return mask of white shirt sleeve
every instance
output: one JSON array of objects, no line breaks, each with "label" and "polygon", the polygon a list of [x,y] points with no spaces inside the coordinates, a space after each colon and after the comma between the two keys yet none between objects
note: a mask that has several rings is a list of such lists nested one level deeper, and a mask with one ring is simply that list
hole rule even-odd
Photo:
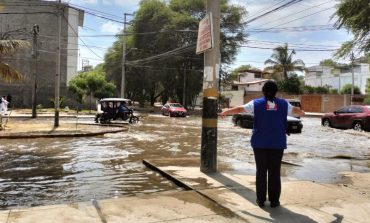
[{"label": "white shirt sleeve", "polygon": [[244,111],[245,109],[245,112],[252,114],[254,114],[254,102],[252,99],[251,101],[244,105],[243,104]]},{"label": "white shirt sleeve", "polygon": [[287,101],[287,104],[288,108],[287,107],[288,116],[292,115],[293,106]]}]

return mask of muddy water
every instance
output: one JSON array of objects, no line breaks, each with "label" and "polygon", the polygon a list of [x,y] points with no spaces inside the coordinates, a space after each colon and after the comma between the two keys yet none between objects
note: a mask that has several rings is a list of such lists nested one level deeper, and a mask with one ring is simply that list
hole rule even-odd
[{"label": "muddy water", "polygon": [[[149,115],[139,125],[130,127],[128,132],[109,134],[99,137],[8,140],[1,140],[0,149],[0,207],[4,209],[15,207],[23,207],[83,201],[87,201],[93,198],[101,199],[135,194],[177,189],[177,187],[160,176],[144,167],[141,163],[143,159],[167,157],[175,157],[198,156],[200,152],[201,132],[201,117],[173,118],[156,115]],[[370,155],[370,132],[364,132],[357,133],[351,130],[338,130],[321,127],[319,119],[311,118],[303,118],[304,130],[302,134],[292,135],[288,138],[288,149],[283,157],[285,161],[296,164],[301,166],[283,165],[283,176],[292,179],[303,179],[327,182],[338,180],[337,172],[349,170],[362,171],[369,171],[370,163],[368,159]],[[243,129],[232,125],[229,117],[219,121],[218,134],[218,154],[220,163],[227,163],[221,167],[240,172],[254,174],[254,160],[249,141],[251,130]]]}]

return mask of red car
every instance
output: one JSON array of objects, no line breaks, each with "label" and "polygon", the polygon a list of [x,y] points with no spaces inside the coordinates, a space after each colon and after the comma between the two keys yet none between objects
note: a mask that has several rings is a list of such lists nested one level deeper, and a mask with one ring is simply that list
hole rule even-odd
[{"label": "red car", "polygon": [[351,106],[346,106],[332,113],[327,113],[321,117],[322,125],[324,126],[328,126],[336,128],[348,129],[352,128],[358,131],[365,130],[370,131],[370,106],[354,105],[349,105]]},{"label": "red car", "polygon": [[186,117],[187,111],[181,104],[177,103],[167,103],[161,108],[162,114],[163,115],[169,115],[170,117],[179,116]]}]

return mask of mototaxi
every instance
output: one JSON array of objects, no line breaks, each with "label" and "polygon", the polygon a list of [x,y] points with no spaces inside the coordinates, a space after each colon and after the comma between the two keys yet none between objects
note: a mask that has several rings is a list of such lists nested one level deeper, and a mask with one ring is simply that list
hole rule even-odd
[{"label": "mototaxi", "polygon": [[129,107],[132,103],[133,102],[129,99],[121,98],[104,98],[97,101],[97,112],[95,118],[95,122],[98,123],[104,124],[109,123],[113,120],[118,120],[127,121],[132,124],[139,122],[139,118],[133,114],[133,109],[129,108]]}]

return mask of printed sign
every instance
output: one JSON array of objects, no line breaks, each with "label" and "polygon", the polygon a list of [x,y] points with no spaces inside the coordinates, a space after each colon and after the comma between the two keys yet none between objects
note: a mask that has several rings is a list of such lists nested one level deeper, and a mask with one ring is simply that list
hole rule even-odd
[{"label": "printed sign", "polygon": [[199,24],[198,34],[197,41],[196,54],[199,54],[204,52],[212,48],[213,46],[213,34],[212,19],[212,15],[210,12],[206,17],[201,20]]}]

